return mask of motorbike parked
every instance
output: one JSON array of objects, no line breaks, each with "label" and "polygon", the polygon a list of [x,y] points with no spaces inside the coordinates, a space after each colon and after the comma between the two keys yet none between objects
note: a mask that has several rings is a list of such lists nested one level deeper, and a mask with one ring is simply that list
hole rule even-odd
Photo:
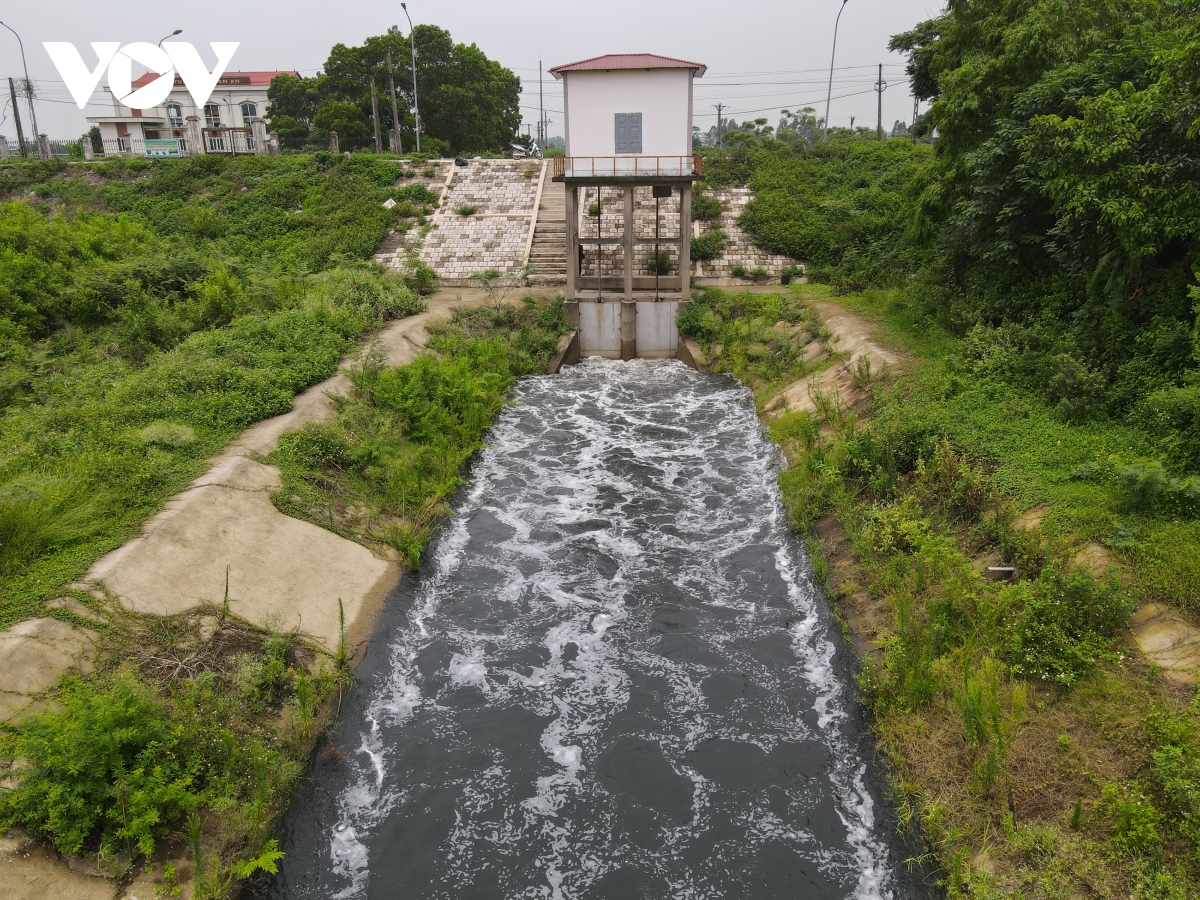
[{"label": "motorbike parked", "polygon": [[525,158],[534,158],[539,160],[543,158],[543,152],[534,139],[530,138],[527,143],[512,143],[512,159],[517,160]]}]

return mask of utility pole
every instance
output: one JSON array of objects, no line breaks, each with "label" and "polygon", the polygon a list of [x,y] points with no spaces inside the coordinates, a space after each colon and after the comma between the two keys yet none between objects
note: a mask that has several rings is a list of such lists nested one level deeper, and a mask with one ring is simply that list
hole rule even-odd
[{"label": "utility pole", "polygon": [[415,44],[415,33],[410,16],[407,12],[406,3],[402,2],[401,6],[405,13],[410,26],[410,46],[412,58],[413,88],[413,105],[416,151],[420,153],[420,124],[417,91],[417,75],[416,62],[417,58]]},{"label": "utility pole", "polygon": [[370,74],[370,86],[375,149],[376,154],[382,153],[382,147],[377,98],[375,74]]},{"label": "utility pole", "polygon": [[835,23],[832,46],[830,71],[827,95],[827,104],[823,128],[822,142],[827,141],[831,103],[832,84],[836,54],[836,43],[838,30],[841,15],[848,0],[842,0],[842,5],[839,10]]},{"label": "utility pole", "polygon": [[715,107],[717,111],[718,118],[717,129],[717,144],[718,148],[722,148],[722,126],[723,122],[722,113],[724,107],[723,104],[716,104]]},{"label": "utility pole", "polygon": [[538,143],[540,147],[545,148],[546,141],[545,128],[545,118],[542,61],[543,60],[539,59],[539,123],[538,125],[539,139]]},{"label": "utility pole", "polygon": [[389,82],[389,89],[391,101],[393,120],[393,131],[395,138],[396,146],[391,149],[396,154],[402,154],[402,143],[400,135],[400,122],[398,114],[391,53],[389,49],[387,55],[387,59]]},{"label": "utility pole", "polygon": [[915,130],[919,113],[919,99],[914,95],[914,107],[912,127],[910,130],[910,135],[911,143],[916,144],[917,139]]},{"label": "utility pole", "polygon": [[28,158],[28,153],[24,138],[20,114],[17,104],[17,98],[15,86],[13,78],[9,77],[8,79],[15,121],[20,153],[23,158]]},{"label": "utility pole", "polygon": [[883,80],[882,64],[879,64],[879,72],[878,79],[875,85],[875,89],[878,95],[877,139],[883,141],[882,114],[882,92],[887,89],[887,84]]},{"label": "utility pole", "polygon": [[[33,128],[33,139],[35,143],[39,142],[39,131],[36,118],[36,112],[33,101],[34,95],[32,81],[30,80],[21,37],[17,32],[5,23],[0,21],[3,26],[17,37],[20,49],[25,77],[24,84],[24,91],[29,109]],[[16,112],[15,90],[12,94],[14,113]],[[12,82],[10,77],[10,89],[12,86]]]}]

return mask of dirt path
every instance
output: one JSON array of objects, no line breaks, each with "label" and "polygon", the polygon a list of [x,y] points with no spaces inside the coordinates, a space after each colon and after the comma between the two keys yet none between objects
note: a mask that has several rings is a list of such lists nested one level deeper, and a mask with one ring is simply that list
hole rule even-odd
[{"label": "dirt path", "polygon": [[[905,357],[876,343],[872,338],[878,328],[876,324],[831,302],[807,298],[804,303],[815,311],[830,334],[826,348],[835,358],[836,362],[814,377],[795,382],[782,390],[766,407],[771,414],[789,410],[817,413],[816,396],[821,395],[838,401],[842,406],[853,407],[866,397],[866,386],[873,377],[902,366]],[[814,341],[813,359],[818,356],[817,345]]]},{"label": "dirt path", "polygon": [[[767,404],[769,414],[787,409],[817,413],[816,395],[821,394],[836,399],[843,407],[852,408],[866,397],[864,366],[868,366],[871,377],[888,370],[902,370],[906,357],[875,342],[876,324],[832,302],[806,298],[805,303],[815,311],[830,334],[829,349],[840,360],[815,377],[789,385]],[[1144,603],[1132,616],[1129,624],[1133,638],[1146,659],[1158,667],[1165,677],[1182,684],[1196,684],[1200,676],[1200,628],[1170,606],[1160,603]],[[1075,563],[1098,578],[1119,567],[1112,555],[1100,545],[1089,543],[1079,548],[1075,555]],[[845,599],[846,612],[857,641],[869,648],[875,636],[862,626],[868,617],[858,615],[857,595]],[[1046,512],[1044,507],[1035,507],[1017,516],[1017,528],[1037,528]],[[828,555],[836,560],[839,554],[826,535],[819,535]]]}]

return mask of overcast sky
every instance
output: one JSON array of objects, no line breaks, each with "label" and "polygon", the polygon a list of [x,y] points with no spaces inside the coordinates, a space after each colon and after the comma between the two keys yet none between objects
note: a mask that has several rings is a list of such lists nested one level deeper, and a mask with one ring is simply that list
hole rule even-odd
[{"label": "overcast sky", "polygon": [[[738,121],[764,116],[775,126],[781,109],[812,105],[823,114],[834,23],[842,0],[689,0],[606,0],[586,3],[579,0],[485,2],[481,0],[408,0],[408,10],[415,23],[433,23],[449,31],[456,42],[476,43],[487,55],[514,70],[523,83],[522,114],[528,124],[538,118],[538,59],[550,66],[611,52],[651,52],[703,62],[709,69],[695,90],[695,122],[704,130],[716,122],[714,104],[722,102]],[[86,112],[77,109],[40,42],[73,41],[90,67],[94,62],[89,41],[154,42],[177,27],[184,30],[177,40],[191,40],[210,64],[215,60],[208,41],[240,41],[230,69],[297,69],[307,76],[320,69],[333,43],[357,44],[395,24],[409,30],[399,3],[370,0],[212,0],[188,4],[146,0],[25,2],[4,4],[0,17],[22,36],[30,75],[38,89],[37,113],[40,130],[54,138],[75,137],[86,129]],[[896,120],[911,121],[913,104],[899,55],[887,52],[889,37],[941,12],[942,0],[847,0],[839,31],[831,124],[875,124],[875,66],[882,62],[888,87],[884,94],[883,117],[886,129]],[[22,76],[21,59],[16,38],[0,28],[0,76]],[[551,136],[562,133],[561,85],[548,75],[543,86]],[[2,83],[0,134],[15,138],[6,82]]]}]

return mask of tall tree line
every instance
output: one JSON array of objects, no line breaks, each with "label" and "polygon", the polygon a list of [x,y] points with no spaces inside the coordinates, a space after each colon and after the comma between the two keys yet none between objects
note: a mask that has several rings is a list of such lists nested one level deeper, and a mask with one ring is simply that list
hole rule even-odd
[{"label": "tall tree line", "polygon": [[[394,25],[386,34],[370,37],[359,47],[335,44],[321,72],[310,78],[278,75],[270,85],[271,127],[290,142],[323,144],[332,130],[343,140],[359,143],[372,138],[370,76],[375,74],[381,134],[393,128],[392,106],[388,91],[388,57],[390,51],[402,137],[407,151],[414,147],[412,44]],[[453,153],[493,150],[506,146],[520,125],[520,80],[513,72],[487,57],[476,45],[455,44],[447,31],[432,25],[419,25],[414,28],[422,150]]]}]

